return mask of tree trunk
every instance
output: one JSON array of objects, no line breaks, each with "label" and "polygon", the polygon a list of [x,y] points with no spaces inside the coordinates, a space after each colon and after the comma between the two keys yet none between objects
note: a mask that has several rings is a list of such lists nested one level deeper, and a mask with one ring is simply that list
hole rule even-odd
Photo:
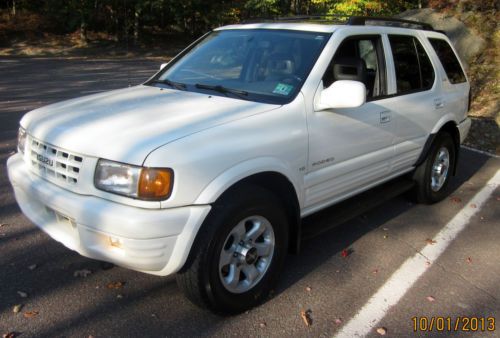
[{"label": "tree trunk", "polygon": [[140,23],[141,9],[139,4],[136,4],[134,11],[134,42],[137,43],[138,43],[140,35]]},{"label": "tree trunk", "polygon": [[87,24],[86,19],[84,14],[83,13],[81,17],[80,28],[80,40],[84,43],[88,42],[87,41]]}]

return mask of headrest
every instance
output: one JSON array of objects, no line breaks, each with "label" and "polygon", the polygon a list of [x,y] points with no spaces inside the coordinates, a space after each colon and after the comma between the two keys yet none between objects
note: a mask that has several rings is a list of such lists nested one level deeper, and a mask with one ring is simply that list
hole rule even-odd
[{"label": "headrest", "polygon": [[364,60],[360,58],[339,58],[334,60],[333,73],[334,81],[341,80],[350,80],[359,81],[365,83],[366,79],[366,74],[367,70],[366,65]]},{"label": "headrest", "polygon": [[295,66],[293,56],[285,53],[276,53],[269,56],[268,63],[268,69],[270,73],[275,74],[289,75],[294,73],[294,68]]}]

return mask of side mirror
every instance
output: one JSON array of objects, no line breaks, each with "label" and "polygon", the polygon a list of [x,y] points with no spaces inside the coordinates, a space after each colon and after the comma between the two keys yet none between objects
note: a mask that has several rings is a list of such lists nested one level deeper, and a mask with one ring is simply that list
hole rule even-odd
[{"label": "side mirror", "polygon": [[366,101],[366,87],[362,82],[349,80],[338,80],[328,87],[324,89],[320,94],[319,102],[315,103],[315,109],[316,111],[339,108],[354,108],[362,106]]},{"label": "side mirror", "polygon": [[160,66],[160,71],[168,65],[168,63],[162,63]]}]

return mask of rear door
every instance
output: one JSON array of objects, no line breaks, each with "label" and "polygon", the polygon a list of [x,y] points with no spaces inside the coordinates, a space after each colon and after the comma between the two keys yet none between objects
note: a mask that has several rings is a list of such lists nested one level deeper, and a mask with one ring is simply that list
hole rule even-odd
[{"label": "rear door", "polygon": [[396,124],[395,135],[395,155],[392,164],[392,170],[397,172],[407,170],[414,166],[432,129],[443,115],[445,102],[439,97],[440,89],[436,74],[435,66],[428,55],[429,46],[422,43],[417,34],[412,32],[407,34],[387,34],[391,51],[389,57],[394,65],[391,82],[395,87],[393,97],[398,103],[394,110],[394,119]]}]

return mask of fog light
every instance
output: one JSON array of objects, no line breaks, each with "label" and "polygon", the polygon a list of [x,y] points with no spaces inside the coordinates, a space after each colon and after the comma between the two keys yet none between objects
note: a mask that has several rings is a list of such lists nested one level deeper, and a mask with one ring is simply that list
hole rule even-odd
[{"label": "fog light", "polygon": [[120,248],[122,247],[122,241],[118,238],[113,237],[109,237],[109,241],[111,246],[113,247]]}]

